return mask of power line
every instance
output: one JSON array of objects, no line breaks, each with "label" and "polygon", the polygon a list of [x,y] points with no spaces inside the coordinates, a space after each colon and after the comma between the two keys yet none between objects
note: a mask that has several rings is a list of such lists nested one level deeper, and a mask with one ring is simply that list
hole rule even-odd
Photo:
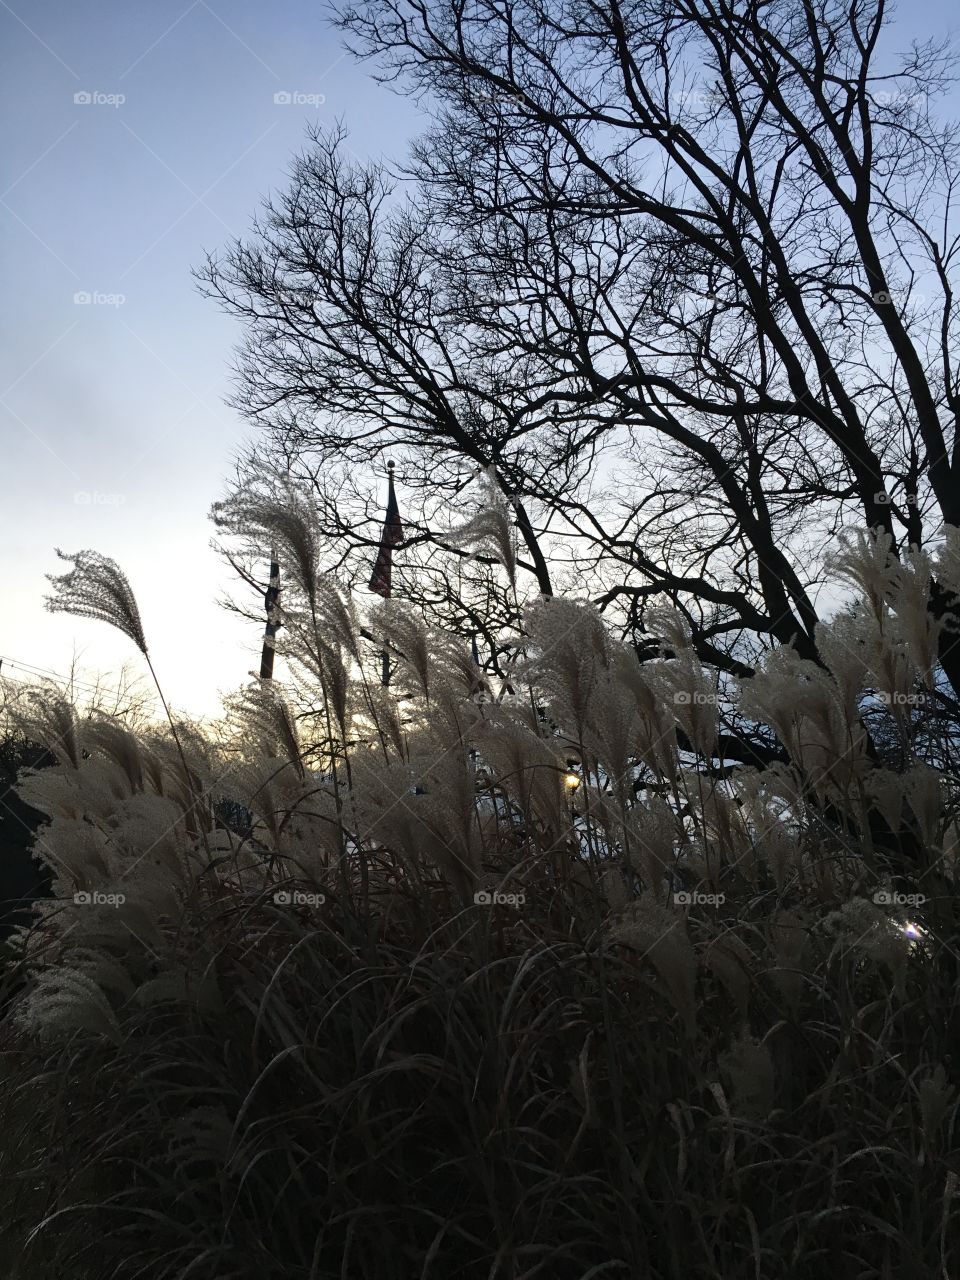
[{"label": "power line", "polygon": [[8,655],[2,655],[0,659],[0,664],[5,663],[33,675],[43,675],[67,684],[71,683],[92,689],[97,687],[61,674],[48,669],[38,667],[12,658]]},{"label": "power line", "polygon": [[3,664],[18,668],[26,672],[28,676],[35,676],[39,675],[54,679],[64,684],[71,685],[94,692],[103,692],[103,685],[96,685],[67,676],[14,659],[3,654],[0,658],[0,674],[3,674],[2,669]]}]

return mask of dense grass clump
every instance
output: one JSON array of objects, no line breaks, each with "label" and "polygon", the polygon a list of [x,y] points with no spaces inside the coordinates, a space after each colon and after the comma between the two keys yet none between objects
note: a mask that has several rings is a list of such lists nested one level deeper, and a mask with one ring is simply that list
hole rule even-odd
[{"label": "dense grass clump", "polygon": [[[619,648],[593,612],[559,599],[529,609],[506,697],[457,645],[391,605],[370,621],[393,647],[400,674],[389,692],[365,680],[358,622],[346,597],[313,570],[296,509],[272,531],[298,540],[300,593],[287,610],[288,655],[301,677],[284,694],[258,686],[235,700],[231,732],[212,740],[179,725],[174,743],[53,706],[30,727],[61,763],[21,777],[22,795],[49,818],[36,847],[54,875],[54,892],[11,955],[0,1061],[1,1244],[16,1280],[323,1280],[683,1278],[951,1277],[959,1273],[957,797],[951,725],[905,713],[936,690],[907,610],[911,568],[894,567],[870,541],[838,566],[864,588],[857,606],[821,636],[822,668],[780,649],[740,691],[708,688],[679,616],[659,616],[664,656],[644,664]],[[772,764],[736,766],[717,749],[728,697],[743,724],[779,745]]]},{"label": "dense grass clump", "polygon": [[773,962],[769,919],[742,929],[744,1010],[716,975],[742,948],[697,944],[696,1035],[688,1035],[664,984],[633,951],[477,906],[450,917],[436,900],[432,919],[406,902],[372,918],[328,899],[321,920],[260,899],[237,905],[224,894],[205,902],[177,942],[197,988],[119,1004],[117,1038],[79,1031],[56,1053],[8,1043],[4,1057],[4,1218],[8,1250],[22,1250],[22,1276],[251,1277],[485,1275],[583,1277],[603,1263],[606,1275],[817,1277],[830,1267],[852,1276],[950,1274],[959,1244],[951,1195],[957,1171],[955,1071],[948,1050],[957,1043],[956,966],[943,948],[907,961],[902,994],[893,994],[882,970],[824,943],[805,960],[794,1008],[784,1007],[782,989],[795,974]]}]

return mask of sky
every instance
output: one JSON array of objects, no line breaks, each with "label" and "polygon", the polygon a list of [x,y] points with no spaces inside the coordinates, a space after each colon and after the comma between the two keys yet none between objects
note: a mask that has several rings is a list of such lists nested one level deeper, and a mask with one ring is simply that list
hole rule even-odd
[{"label": "sky", "polygon": [[[195,715],[216,715],[220,693],[236,690],[259,665],[260,631],[217,603],[238,585],[211,547],[209,513],[252,429],[223,403],[230,392],[230,360],[240,327],[199,294],[190,273],[206,254],[246,234],[263,197],[284,188],[292,156],[304,146],[307,123],[345,123],[358,158],[401,159],[425,122],[411,102],[382,87],[345,52],[319,0],[136,0],[0,0],[0,101],[8,126],[0,160],[0,512],[0,649],[4,675],[25,678],[31,669],[65,675],[76,655],[83,671],[115,672],[124,661],[141,661],[130,641],[104,624],[45,612],[46,574],[65,571],[54,551],[92,548],[118,561],[134,587],[155,667],[172,704]],[[958,19],[941,0],[921,0],[900,10],[895,45],[943,32]]]},{"label": "sky", "polygon": [[199,294],[189,272],[211,252],[246,234],[263,197],[284,188],[292,157],[303,147],[308,123],[344,121],[357,157],[400,159],[422,124],[412,103],[381,87],[344,51],[322,4],[303,0],[138,0],[133,5],[107,0],[14,0],[0,3],[0,100],[7,127],[0,167],[0,278],[4,284],[0,344],[0,652],[3,674],[23,679],[29,666],[65,675],[76,653],[84,673],[143,663],[130,641],[103,623],[44,611],[45,575],[69,569],[54,553],[91,548],[115,559],[128,576],[139,603],[152,659],[170,701],[195,716],[216,714],[220,693],[238,688],[259,665],[261,631],[217,604],[239,585],[210,546],[209,507],[219,497],[252,428],[223,403],[231,389],[230,359],[242,329]]}]

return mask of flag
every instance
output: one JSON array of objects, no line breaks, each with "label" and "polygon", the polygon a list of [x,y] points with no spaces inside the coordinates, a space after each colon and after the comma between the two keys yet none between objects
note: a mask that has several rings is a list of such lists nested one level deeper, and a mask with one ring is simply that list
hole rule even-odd
[{"label": "flag", "polygon": [[391,598],[392,582],[392,560],[393,548],[403,539],[403,530],[394,488],[393,463],[388,463],[388,501],[378,554],[368,586],[370,590],[387,599]]}]

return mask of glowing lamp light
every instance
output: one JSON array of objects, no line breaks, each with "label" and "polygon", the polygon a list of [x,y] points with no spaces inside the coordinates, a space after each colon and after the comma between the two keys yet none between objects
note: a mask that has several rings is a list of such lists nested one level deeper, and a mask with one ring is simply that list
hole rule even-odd
[{"label": "glowing lamp light", "polygon": [[567,789],[572,792],[579,788],[581,780],[578,775],[572,772],[567,772],[564,777],[564,784]]},{"label": "glowing lamp light", "polygon": [[929,951],[929,932],[916,922],[907,922],[900,925],[902,934],[908,939],[911,951]]}]

